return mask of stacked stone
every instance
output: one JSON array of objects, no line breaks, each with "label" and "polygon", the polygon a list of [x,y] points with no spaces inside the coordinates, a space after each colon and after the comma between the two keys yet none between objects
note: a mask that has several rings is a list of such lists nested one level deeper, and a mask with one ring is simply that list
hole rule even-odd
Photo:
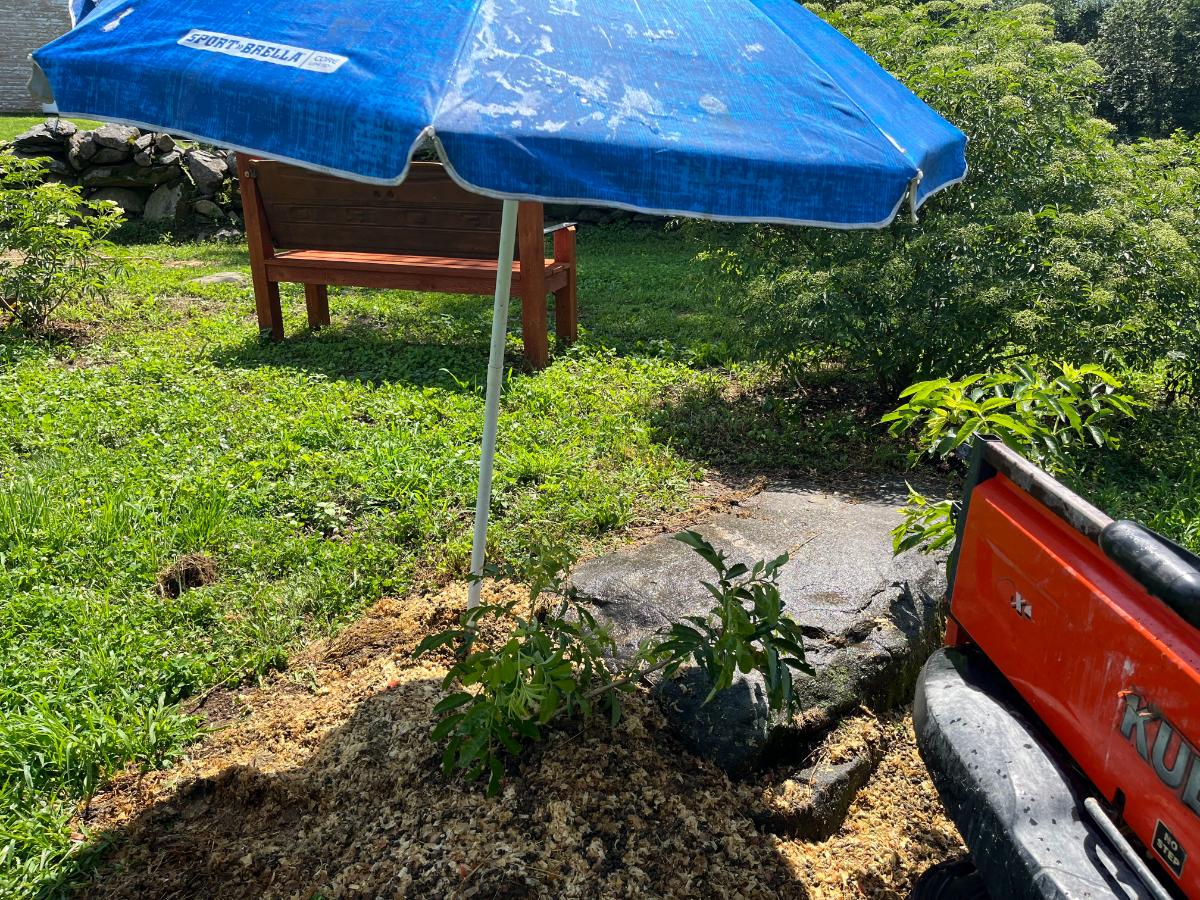
[{"label": "stacked stone", "polygon": [[50,179],[81,186],[87,199],[114,201],[128,217],[153,222],[183,222],[193,218],[201,223],[224,224],[237,221],[240,206],[233,153],[212,148],[182,147],[168,134],[142,131],[130,126],[106,124],[92,131],[80,131],[74,123],[63,119],[51,118],[16,137],[7,148],[19,157],[47,159]]}]

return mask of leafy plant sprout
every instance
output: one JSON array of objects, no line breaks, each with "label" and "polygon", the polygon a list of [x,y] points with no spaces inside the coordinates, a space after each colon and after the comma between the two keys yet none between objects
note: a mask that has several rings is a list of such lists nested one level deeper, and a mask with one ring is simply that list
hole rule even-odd
[{"label": "leafy plant sprout", "polygon": [[0,153],[0,308],[28,331],[44,331],[54,311],[65,303],[99,298],[119,266],[112,249],[102,239],[123,220],[118,207],[110,202],[92,203],[84,200],[79,188],[53,182],[44,182],[46,160],[21,158],[9,153]]},{"label": "leafy plant sprout", "polygon": [[[916,430],[917,446],[909,456],[913,464],[925,457],[945,459],[978,434],[993,436],[1053,474],[1065,472],[1071,450],[1090,444],[1100,447],[1116,447],[1119,441],[1106,427],[1114,416],[1134,417],[1138,402],[1131,396],[1120,392],[1121,382],[1104,368],[1093,364],[1077,366],[1060,361],[1049,374],[1019,364],[1008,372],[974,374],[958,380],[944,378],[917,383],[900,393],[904,403],[881,418],[895,437]],[[953,505],[949,500],[932,501],[908,485],[908,501],[902,511],[903,521],[891,533],[896,554],[917,547],[929,553],[948,546],[954,540]]]},{"label": "leafy plant sprout", "polygon": [[[792,712],[798,703],[793,688],[793,671],[813,673],[806,660],[801,627],[786,614],[778,588],[778,572],[789,559],[786,553],[770,561],[733,564],[697,532],[686,531],[677,536],[715,569],[716,580],[702,583],[714,600],[706,615],[688,616],[643,643],[628,663],[616,663],[616,645],[608,629],[600,624],[564,577],[574,560],[560,547],[541,549],[522,571],[512,572],[530,585],[528,599],[480,605],[461,614],[458,626],[426,637],[413,652],[416,658],[444,647],[454,647],[457,657],[442,683],[448,693],[433,709],[438,720],[431,734],[432,741],[446,741],[442,762],[445,773],[460,770],[469,781],[488,775],[488,794],[497,793],[503,779],[505,756],[516,757],[556,719],[587,718],[603,712],[614,727],[621,717],[620,696],[655,674],[667,679],[690,660],[698,667],[711,687],[705,703],[732,684],[737,673],[757,672],[764,680],[770,709]],[[498,628],[501,636],[479,647],[481,633]]]}]

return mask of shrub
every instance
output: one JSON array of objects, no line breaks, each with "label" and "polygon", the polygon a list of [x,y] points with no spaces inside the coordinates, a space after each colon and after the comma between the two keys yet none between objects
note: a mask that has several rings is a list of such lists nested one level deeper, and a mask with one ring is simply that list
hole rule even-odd
[{"label": "shrub", "polygon": [[[969,135],[967,180],[930,201],[916,225],[904,218],[879,232],[840,232],[767,226],[712,232],[709,256],[729,279],[728,297],[757,329],[759,340],[783,358],[801,348],[815,349],[853,370],[865,370],[891,395],[915,381],[989,370],[1016,356],[1118,358],[1130,365],[1161,358],[1171,340],[1160,323],[1198,305],[1195,179],[1187,201],[1178,187],[1167,187],[1169,169],[1190,166],[1194,147],[1182,138],[1150,151],[1129,152],[1111,142],[1111,127],[1093,116],[1099,69],[1081,46],[1056,42],[1049,7],[994,8],[972,0],[940,0],[923,4],[844,3],[824,15]],[[1164,206],[1155,197],[1164,190],[1171,200]]]},{"label": "shrub", "polygon": [[[1120,391],[1121,383],[1103,368],[1091,364],[1080,366],[1060,362],[1049,375],[1020,365],[1009,371],[976,374],[954,381],[946,378],[915,384],[901,394],[904,403],[881,419],[896,437],[916,430],[917,445],[909,458],[914,464],[924,458],[945,459],[977,435],[993,436],[1053,474],[1061,474],[1068,468],[1071,451],[1091,443],[1099,447],[1117,447],[1117,439],[1107,426],[1114,417],[1133,417],[1137,401]],[[894,551],[899,553],[917,546],[929,552],[949,545],[954,539],[951,502],[929,500],[910,486],[908,502],[902,511],[903,521],[892,531]]]},{"label": "shrub", "polygon": [[39,159],[27,159],[0,153],[0,308],[29,331],[45,329],[53,312],[65,303],[100,297],[116,265],[111,249],[102,239],[122,221],[119,209],[113,203],[90,203],[84,200],[78,188],[54,182],[45,182],[45,162]]}]

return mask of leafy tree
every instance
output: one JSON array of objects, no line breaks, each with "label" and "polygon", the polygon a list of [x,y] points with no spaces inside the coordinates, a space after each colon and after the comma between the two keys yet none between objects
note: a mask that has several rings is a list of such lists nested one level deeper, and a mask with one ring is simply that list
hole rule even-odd
[{"label": "leafy tree", "polygon": [[1102,17],[1097,37],[1091,48],[1105,72],[1100,112],[1126,134],[1160,136],[1181,128],[1194,132],[1200,129],[1200,0],[1115,0]]},{"label": "leafy tree", "polygon": [[1095,39],[1099,31],[1101,19],[1112,0],[1047,0],[1053,10],[1056,27],[1056,36],[1060,41],[1087,44]]},{"label": "leafy tree", "polygon": [[1164,319],[1196,306],[1198,249],[1195,202],[1167,183],[1170,169],[1185,170],[1195,162],[1195,145],[1184,140],[1131,152],[1111,142],[1111,126],[1093,116],[1099,68],[1082,47],[1056,41],[1049,7],[1038,5],[996,9],[976,0],[938,0],[913,4],[847,2],[823,14],[968,135],[968,180],[929,201],[917,225],[904,219],[879,232],[840,232],[770,226],[718,231],[708,254],[737,288],[729,293],[766,345],[784,357],[804,348],[871,374],[883,390],[893,393],[918,380],[989,370],[1016,356],[1115,358],[1131,364],[1162,358],[1173,339],[1160,327]]}]

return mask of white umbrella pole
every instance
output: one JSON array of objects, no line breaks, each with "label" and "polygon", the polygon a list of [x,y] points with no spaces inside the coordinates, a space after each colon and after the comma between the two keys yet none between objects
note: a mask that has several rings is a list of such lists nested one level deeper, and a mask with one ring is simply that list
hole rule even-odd
[{"label": "white umbrella pole", "polygon": [[473,578],[469,588],[469,609],[477,606],[480,600],[486,551],[486,541],[498,426],[499,406],[504,368],[504,357],[509,309],[514,248],[518,213],[518,200],[504,200],[503,206],[486,393],[485,414],[470,571]]}]

